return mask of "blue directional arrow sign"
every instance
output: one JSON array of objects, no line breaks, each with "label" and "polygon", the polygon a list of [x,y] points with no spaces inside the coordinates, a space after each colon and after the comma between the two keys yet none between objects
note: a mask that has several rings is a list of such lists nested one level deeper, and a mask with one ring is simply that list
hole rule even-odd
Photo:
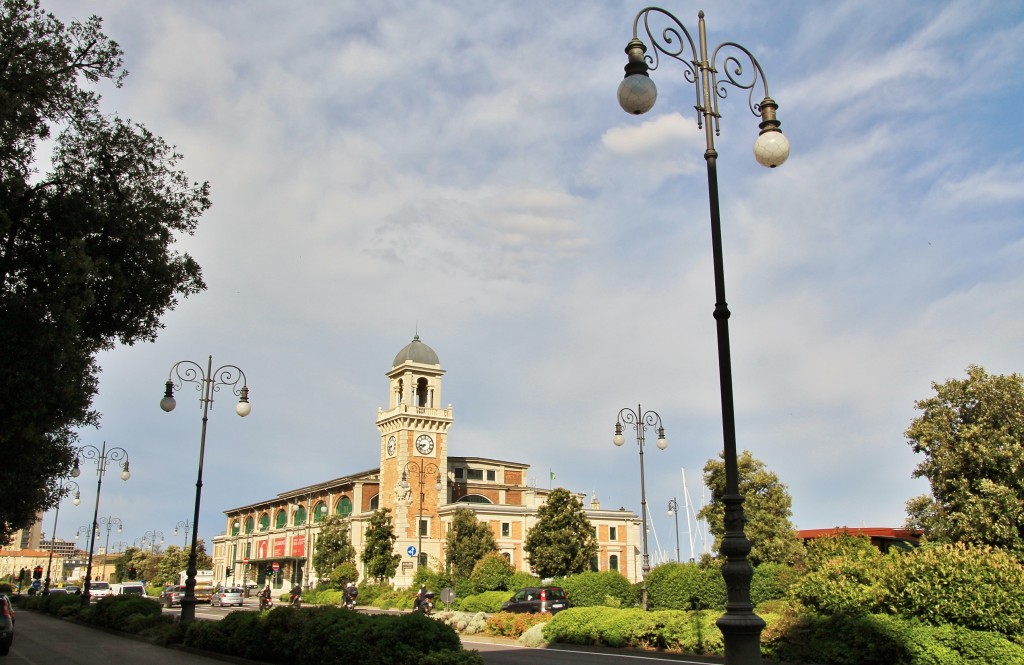
[{"label": "blue directional arrow sign", "polygon": [[407,554],[411,557],[412,557],[416,556],[417,552],[417,548],[414,546],[409,546],[407,550]]}]

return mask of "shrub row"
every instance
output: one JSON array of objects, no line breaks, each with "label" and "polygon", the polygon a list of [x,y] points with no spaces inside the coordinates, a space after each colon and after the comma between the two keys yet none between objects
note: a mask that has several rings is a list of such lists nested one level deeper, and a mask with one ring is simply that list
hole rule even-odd
[{"label": "shrub row", "polygon": [[671,649],[693,654],[722,654],[722,634],[714,623],[720,613],[703,611],[651,611],[645,612],[641,609],[618,609],[603,607],[569,608],[556,614],[544,627],[543,634],[548,641],[617,647],[625,647]]},{"label": "shrub row", "polygon": [[277,607],[265,613],[233,612],[217,623],[203,621],[190,624],[185,635],[185,644],[195,648],[273,663],[296,665],[330,665],[356,662],[368,665],[482,665],[483,661],[477,652],[463,651],[457,634],[450,627],[419,614],[387,615],[372,616],[332,607],[302,608]]}]

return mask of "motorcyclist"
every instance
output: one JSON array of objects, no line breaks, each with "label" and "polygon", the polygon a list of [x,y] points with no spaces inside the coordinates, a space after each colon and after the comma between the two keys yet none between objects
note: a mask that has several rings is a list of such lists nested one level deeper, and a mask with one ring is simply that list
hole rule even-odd
[{"label": "motorcyclist", "polygon": [[269,608],[272,605],[271,600],[272,592],[269,583],[268,583],[263,590],[260,591],[258,595],[260,608],[261,610]]},{"label": "motorcyclist", "polygon": [[353,608],[355,607],[355,600],[358,594],[357,588],[353,582],[349,582],[343,592],[343,602],[345,606]]},{"label": "motorcyclist", "polygon": [[413,610],[419,610],[422,603],[426,599],[427,588],[425,584],[422,584],[414,600]]},{"label": "motorcyclist", "polygon": [[292,606],[299,607],[301,604],[301,597],[302,589],[300,584],[296,583],[292,588],[290,592],[290,596],[289,605]]}]

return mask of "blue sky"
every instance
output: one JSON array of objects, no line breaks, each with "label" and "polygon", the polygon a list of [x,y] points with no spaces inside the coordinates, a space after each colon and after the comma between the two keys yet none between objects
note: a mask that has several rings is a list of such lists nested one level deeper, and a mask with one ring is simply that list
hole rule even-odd
[{"label": "blue sky", "polygon": [[[446,368],[443,400],[455,409],[449,452],[530,463],[534,480],[597,495],[604,506],[640,509],[639,460],[634,439],[620,449],[610,444],[617,412],[640,404],[661,414],[670,448],[645,450],[648,503],[661,549],[674,549],[673,525],[664,506],[682,493],[683,467],[694,502],[700,500],[700,470],[722,447],[704,140],[681,65],[666,62],[653,74],[660,100],[644,117],[624,114],[614,99],[639,2],[178,2],[44,1],[63,20],[97,14],[124,49],[130,75],[121,89],[103,88],[105,110],[139,121],[180,149],[190,178],[211,182],[213,204],[196,235],[179,243],[201,263],[209,288],[164,317],[166,328],[155,343],[104,353],[99,398],[102,428],[83,432],[83,443],[124,446],[134,473],[127,484],[108,475],[99,514],[121,517],[128,542],[155,528],[170,536],[176,522],[192,518],[201,411],[185,392],[171,415],[157,407],[169,368],[180,359],[239,365],[248,376],[253,415],[239,420],[228,396],[216,402],[209,421],[200,534],[208,539],[224,529],[223,511],[297,487],[377,466],[376,408],[386,405],[389,362],[417,331]],[[722,100],[718,163],[739,445],[767,464],[790,489],[796,527],[899,526],[907,499],[927,491],[903,434],[933,382],[961,376],[969,363],[999,374],[1021,370],[1024,321],[1024,156],[1018,134],[1024,72],[1024,8],[1003,2],[783,2],[712,3],[706,10],[709,43],[736,41],[751,50],[763,66],[793,153],[784,167],[765,170],[751,156],[758,125],[741,93]],[[86,500],[61,512],[58,536],[69,537],[91,518],[94,476],[83,474]],[[699,5],[667,5],[695,35]]]}]

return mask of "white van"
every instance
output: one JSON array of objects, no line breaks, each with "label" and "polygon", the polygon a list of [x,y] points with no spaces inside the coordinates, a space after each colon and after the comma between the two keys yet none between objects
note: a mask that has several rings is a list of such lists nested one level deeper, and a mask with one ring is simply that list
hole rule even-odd
[{"label": "white van", "polygon": [[143,584],[136,582],[125,582],[111,585],[110,595],[136,595],[145,597],[147,595]]},{"label": "white van", "polygon": [[90,600],[94,601],[100,598],[105,597],[111,593],[111,589],[109,583],[105,581],[90,581],[89,588]]}]

